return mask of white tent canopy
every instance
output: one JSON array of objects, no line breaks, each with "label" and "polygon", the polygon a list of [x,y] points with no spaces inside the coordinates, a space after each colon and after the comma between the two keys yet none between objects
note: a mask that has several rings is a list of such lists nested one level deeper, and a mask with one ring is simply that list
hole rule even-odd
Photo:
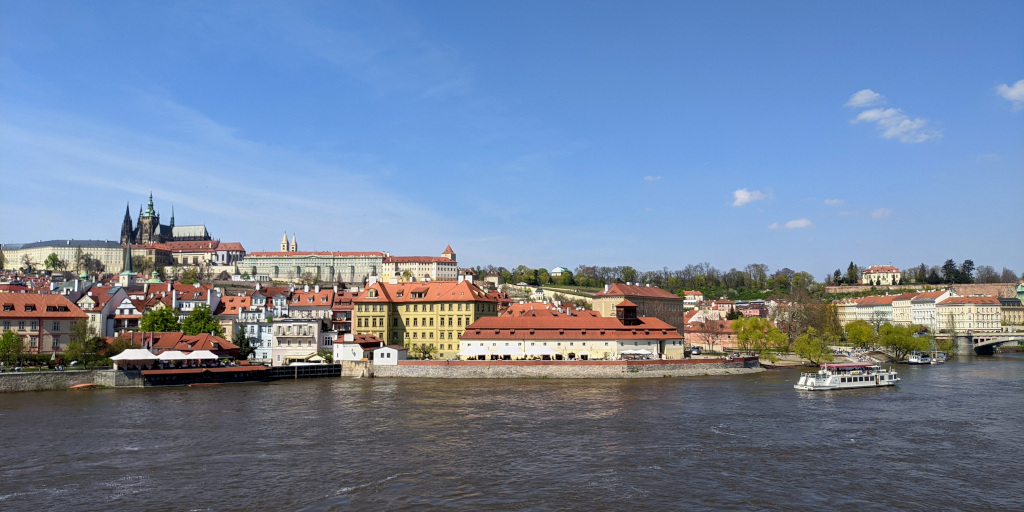
[{"label": "white tent canopy", "polygon": [[532,346],[527,348],[526,354],[533,356],[553,356],[557,355],[557,352],[549,346]]},{"label": "white tent canopy", "polygon": [[115,361],[145,361],[158,360],[159,358],[148,350],[144,349],[126,349],[125,351],[110,358]]},{"label": "white tent canopy", "polygon": [[208,350],[198,350],[194,351],[187,356],[187,359],[192,360],[197,360],[218,359],[218,356]]},{"label": "white tent canopy", "polygon": [[166,351],[159,354],[159,359],[163,361],[179,360],[183,360],[187,359],[187,355],[180,351],[176,350],[172,350],[170,351]]},{"label": "white tent canopy", "polygon": [[461,357],[468,357],[487,356],[491,354],[485,347],[481,346],[467,346],[456,354]]},{"label": "white tent canopy", "polygon": [[496,349],[495,354],[501,356],[521,356],[525,354],[522,350],[515,346],[501,346]]}]

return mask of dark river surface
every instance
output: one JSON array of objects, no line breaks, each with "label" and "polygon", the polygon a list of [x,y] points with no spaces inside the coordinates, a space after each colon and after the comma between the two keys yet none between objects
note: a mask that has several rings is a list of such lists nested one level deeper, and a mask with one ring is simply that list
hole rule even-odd
[{"label": "dark river surface", "polygon": [[752,375],[621,380],[479,380],[321,379],[194,388],[37,392],[0,395],[0,510],[449,510],[1009,510],[1024,511],[1024,357],[1015,355],[965,359],[933,367],[897,367],[903,380],[896,388],[825,392],[799,392],[793,389],[799,370],[774,370]]}]

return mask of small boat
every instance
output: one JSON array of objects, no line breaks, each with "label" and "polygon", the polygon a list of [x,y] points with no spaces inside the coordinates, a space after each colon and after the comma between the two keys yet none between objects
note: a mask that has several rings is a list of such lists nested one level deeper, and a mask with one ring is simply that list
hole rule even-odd
[{"label": "small boat", "polygon": [[909,355],[907,360],[908,364],[917,365],[924,365],[931,364],[932,359],[928,352],[918,351],[914,351]]},{"label": "small boat", "polygon": [[76,389],[88,389],[93,388],[97,386],[95,383],[83,383],[85,384],[80,384],[74,385],[69,387],[69,389],[75,390]]},{"label": "small boat", "polygon": [[946,362],[948,358],[946,354],[942,352],[933,352],[931,355],[931,360],[930,364],[942,364]]},{"label": "small boat", "polygon": [[801,373],[800,378],[794,388],[798,390],[827,390],[893,386],[900,380],[896,372],[891,369],[882,369],[879,365],[872,363],[845,363],[841,364],[822,364],[818,372],[814,373]]}]

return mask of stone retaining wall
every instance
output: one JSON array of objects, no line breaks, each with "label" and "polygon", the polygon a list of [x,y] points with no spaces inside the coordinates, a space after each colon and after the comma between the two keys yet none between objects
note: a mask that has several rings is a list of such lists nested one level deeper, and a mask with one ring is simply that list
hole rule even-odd
[{"label": "stone retaining wall", "polygon": [[373,377],[392,378],[626,378],[673,377],[705,375],[749,373],[763,371],[756,357],[728,361],[723,359],[676,360],[660,361],[403,361],[395,366],[373,366]]},{"label": "stone retaining wall", "polygon": [[75,385],[93,383],[94,381],[93,371],[71,371],[69,372],[34,372],[30,373],[8,372],[0,374],[0,392],[44,391],[49,390],[65,390]]}]

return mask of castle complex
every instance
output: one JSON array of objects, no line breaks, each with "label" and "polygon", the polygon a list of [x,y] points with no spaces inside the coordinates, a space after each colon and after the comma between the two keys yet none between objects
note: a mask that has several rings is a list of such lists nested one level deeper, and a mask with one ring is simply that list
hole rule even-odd
[{"label": "castle complex", "polygon": [[173,206],[169,225],[160,224],[160,214],[154,210],[153,196],[150,192],[147,208],[143,211],[141,205],[137,223],[133,226],[130,210],[130,206],[127,207],[122,225],[120,240],[121,244],[143,245],[157,243],[193,241],[210,241],[212,238],[204,225],[175,226]]}]

